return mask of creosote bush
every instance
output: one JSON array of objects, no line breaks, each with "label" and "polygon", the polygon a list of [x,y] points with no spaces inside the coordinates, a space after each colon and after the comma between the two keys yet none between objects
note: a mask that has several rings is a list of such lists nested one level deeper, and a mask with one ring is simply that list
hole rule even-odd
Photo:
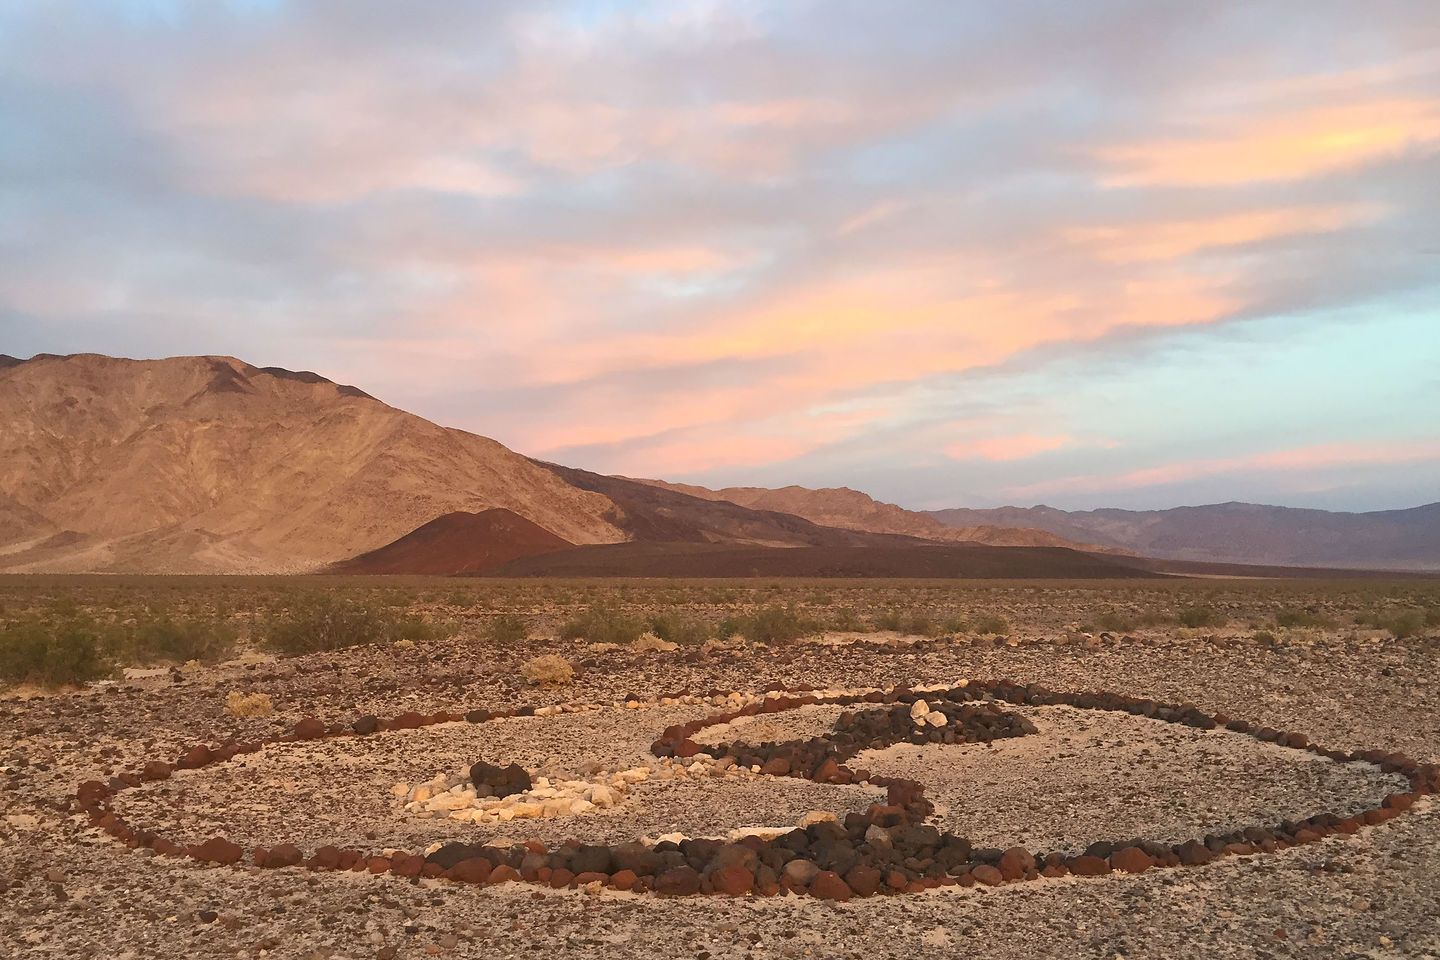
[{"label": "creosote bush", "polygon": [[397,614],[394,610],[356,600],[321,593],[303,596],[295,600],[283,612],[271,617],[264,630],[263,641],[266,646],[282,653],[292,655],[334,650],[366,644],[425,641],[447,634],[446,628],[429,623],[418,617]]},{"label": "creosote bush", "polygon": [[1209,606],[1197,605],[1182,608],[1178,613],[1178,619],[1181,625],[1190,628],[1218,627],[1224,625],[1227,621],[1225,616]]},{"label": "creosote bush", "polygon": [[46,622],[30,620],[9,624],[0,630],[0,683],[32,682],[48,687],[84,683],[104,676],[110,669],[105,656],[103,630],[88,618],[73,616],[62,620]]},{"label": "creosote bush", "polygon": [[1280,628],[1303,627],[1329,628],[1334,626],[1334,622],[1330,618],[1311,610],[1300,608],[1285,608],[1275,614],[1275,625]]},{"label": "creosote bush", "polygon": [[529,619],[513,614],[507,614],[493,618],[487,625],[485,635],[490,642],[498,644],[514,643],[523,640],[529,635],[530,629]]},{"label": "creosote bush", "polygon": [[194,619],[173,619],[167,615],[159,619],[139,622],[129,629],[122,631],[117,639],[117,658],[132,663],[147,664],[162,660],[183,663],[190,661],[210,662],[227,658],[234,653],[236,633],[228,624],[212,620]]},{"label": "creosote bush", "polygon": [[970,621],[968,625],[970,632],[979,635],[1008,635],[1010,631],[1010,625],[1007,619],[1002,616],[992,614],[978,617]]},{"label": "creosote bush", "polygon": [[702,644],[713,636],[714,630],[710,624],[703,620],[674,613],[666,613],[650,618],[650,632],[665,641],[683,646],[694,646]]},{"label": "creosote bush", "polygon": [[804,617],[789,607],[769,606],[748,615],[728,618],[720,624],[719,636],[728,637],[738,633],[750,642],[770,644],[791,641],[820,633],[823,629],[821,624],[811,619]]},{"label": "creosote bush", "polygon": [[617,607],[606,604],[593,604],[584,613],[562,625],[559,636],[563,640],[585,640],[592,643],[613,643],[617,645],[628,645],[638,638],[645,628],[641,621],[620,611]]}]

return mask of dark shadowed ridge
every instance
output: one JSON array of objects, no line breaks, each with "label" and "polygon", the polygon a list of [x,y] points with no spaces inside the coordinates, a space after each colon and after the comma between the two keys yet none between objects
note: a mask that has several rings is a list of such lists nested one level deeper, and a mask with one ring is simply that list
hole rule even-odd
[{"label": "dark shadowed ridge", "polygon": [[618,513],[608,519],[631,536],[631,540],[654,543],[722,543],[785,547],[893,547],[927,545],[934,542],[898,534],[879,534],[822,526],[795,515],[747,508],[725,500],[709,500],[628,479],[602,475],[538,460],[532,461],[575,487],[602,494],[616,504]]},{"label": "dark shadowed ridge", "polygon": [[292,380],[309,384],[323,383],[335,385],[340,393],[349,396],[371,399],[376,399],[355,386],[336,384],[331,380],[311,371],[292,371],[281,367],[269,366],[257,368],[261,371],[281,379]]},{"label": "dark shadowed ridge", "polygon": [[329,572],[355,574],[394,574],[447,575],[486,572],[518,558],[573,547],[571,543],[508,509],[494,508],[476,513],[457,511],[440,516],[387,545],[332,566]]},{"label": "dark shadowed ridge", "polygon": [[1440,502],[1399,510],[1352,513],[1231,502],[1151,511],[1112,509],[1067,512],[1046,506],[937,510],[929,514],[950,525],[998,524],[1043,530],[1061,537],[1123,549],[1146,556],[1171,560],[1287,566],[1326,567],[1377,570],[1440,570]]},{"label": "dark shadowed ridge", "polygon": [[5,354],[0,354],[0,369],[17,366],[27,361]]},{"label": "dark shadowed ridge", "polygon": [[631,542],[619,544],[590,545],[519,559],[489,572],[496,577],[666,577],[733,578],[754,577],[987,579],[992,578],[1048,579],[1103,579],[1164,576],[1120,562],[1117,558],[1052,547],[1003,547],[975,544],[946,544],[775,548],[732,544]]}]

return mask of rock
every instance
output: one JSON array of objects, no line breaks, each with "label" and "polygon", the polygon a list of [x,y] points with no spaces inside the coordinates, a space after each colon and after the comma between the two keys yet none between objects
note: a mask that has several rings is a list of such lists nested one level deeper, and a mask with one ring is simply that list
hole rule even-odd
[{"label": "rock", "polygon": [[152,781],[168,779],[171,775],[172,769],[170,765],[162,761],[153,760],[144,764],[142,771],[142,778],[148,781]]},{"label": "rock", "polygon": [[326,729],[324,722],[314,717],[305,717],[295,725],[293,736],[298,740],[311,740],[320,738],[325,735]]},{"label": "rock", "polygon": [[809,885],[809,891],[812,896],[822,899],[843,902],[848,901],[852,895],[852,891],[843,878],[833,871],[823,870],[815,874]]},{"label": "rock", "polygon": [[464,721],[471,723],[481,723],[489,721],[492,717],[491,711],[484,709],[478,708],[467,711],[464,715]]},{"label": "rock", "polygon": [[212,762],[214,756],[208,746],[201,744],[193,747],[186,753],[176,765],[179,769],[195,769],[206,765]]},{"label": "rock", "polygon": [[833,812],[827,811],[813,810],[806,813],[798,822],[799,829],[804,830],[815,824],[826,822],[835,822],[837,818]]},{"label": "rock", "polygon": [[241,847],[222,838],[217,837],[208,840],[190,849],[189,854],[196,859],[226,865],[238,863],[245,853]]},{"label": "rock", "polygon": [[914,701],[910,709],[910,718],[917,724],[921,724],[925,722],[925,718],[932,712],[928,702],[922,699]]},{"label": "rock", "polygon": [[390,858],[390,872],[394,875],[402,877],[414,877],[419,876],[425,865],[425,860],[421,857],[403,852],[397,852]]},{"label": "rock", "polygon": [[615,872],[611,877],[611,884],[614,889],[622,891],[628,891],[632,889],[639,878],[636,873],[628,869]]},{"label": "rock", "polygon": [[442,869],[450,869],[462,862],[475,856],[476,849],[469,844],[458,842],[451,842],[443,845],[425,857],[426,862],[438,864]]},{"label": "rock", "polygon": [[638,876],[653,875],[661,864],[661,856],[637,841],[616,845],[610,850],[612,863],[618,872],[629,871]]},{"label": "rock", "polygon": [[686,896],[698,893],[700,888],[700,876],[694,869],[688,866],[677,866],[664,871],[655,878],[654,891],[659,894],[669,896]]},{"label": "rock", "polygon": [[506,882],[520,882],[522,878],[516,869],[508,865],[503,864],[494,868],[490,873],[489,880],[490,884],[496,884]]},{"label": "rock", "polygon": [[1175,851],[1181,865],[1189,866],[1204,865],[1214,859],[1215,854],[1203,844],[1195,840],[1190,840],[1179,846]]},{"label": "rock", "polygon": [[795,859],[786,863],[782,871],[782,877],[800,885],[808,886],[821,869],[817,864],[807,859]]},{"label": "rock", "polygon": [[1144,872],[1154,865],[1154,859],[1143,850],[1138,847],[1130,846],[1117,851],[1111,854],[1109,861],[1112,867],[1123,872],[1136,874]]},{"label": "rock", "polygon": [[581,844],[570,857],[569,867],[576,875],[587,873],[602,873],[609,874],[614,868],[611,850],[606,846]]},{"label": "rock", "polygon": [[763,764],[760,771],[762,774],[772,776],[786,776],[790,774],[791,770],[791,762],[789,758],[781,756],[772,759]]},{"label": "rock", "polygon": [[1079,876],[1096,876],[1108,874],[1112,871],[1108,860],[1093,855],[1084,855],[1068,859],[1065,864],[1071,874]]},{"label": "rock", "polygon": [[1000,870],[993,866],[985,864],[974,867],[971,873],[976,882],[991,886],[998,885],[1004,881],[1004,877]]},{"label": "rock", "polygon": [[365,736],[375,733],[379,728],[379,718],[373,715],[363,715],[356,720],[352,727],[353,731],[358,735]]},{"label": "rock", "polygon": [[1023,879],[1035,866],[1035,857],[1023,847],[1016,846],[1008,849],[1003,853],[997,866],[1005,880],[1012,881]]},{"label": "rock", "polygon": [[280,868],[298,865],[303,859],[303,853],[292,843],[283,843],[272,848],[268,851],[264,860],[263,866],[267,868]]},{"label": "rock", "polygon": [[532,788],[533,782],[528,772],[517,764],[513,763],[503,768],[479,760],[470,769],[469,774],[479,796],[491,795],[502,798],[521,793]]},{"label": "rock", "polygon": [[811,779],[819,783],[838,783],[843,781],[843,776],[835,759],[827,757],[816,769],[812,775]]},{"label": "rock", "polygon": [[749,894],[754,888],[755,877],[750,870],[739,864],[721,867],[711,872],[709,876],[710,881],[716,893],[732,896],[741,896]]},{"label": "rock", "polygon": [[937,711],[933,711],[925,716],[925,722],[932,727],[943,727],[947,725],[948,719],[944,713]]},{"label": "rock", "polygon": [[858,896],[867,897],[876,893],[882,880],[882,876],[879,870],[863,864],[859,864],[853,867],[845,874],[844,879],[847,886]]}]

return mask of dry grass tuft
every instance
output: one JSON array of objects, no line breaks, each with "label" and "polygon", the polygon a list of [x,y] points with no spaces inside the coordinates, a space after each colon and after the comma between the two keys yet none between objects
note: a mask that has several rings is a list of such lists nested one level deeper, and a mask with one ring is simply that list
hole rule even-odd
[{"label": "dry grass tuft", "polygon": [[524,663],[521,668],[522,675],[532,684],[558,685],[571,683],[573,679],[573,667],[564,657],[554,654],[549,654],[534,658]]},{"label": "dry grass tuft", "polygon": [[274,709],[272,701],[269,695],[264,693],[243,694],[237,691],[232,691],[227,695],[225,713],[237,718],[268,717],[274,714]]}]

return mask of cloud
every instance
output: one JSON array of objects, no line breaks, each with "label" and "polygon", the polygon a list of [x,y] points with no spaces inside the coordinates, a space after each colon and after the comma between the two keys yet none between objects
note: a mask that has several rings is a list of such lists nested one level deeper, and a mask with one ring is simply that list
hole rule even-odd
[{"label": "cloud", "polygon": [[[619,472],[815,476],[832,485],[854,475],[928,501],[958,489],[982,499],[1041,481],[1040,468],[1085,477],[1105,443],[1122,436],[1125,456],[1170,463],[1173,436],[1201,437],[1197,462],[1290,445],[1306,416],[1278,397],[1258,416],[1211,423],[1223,399],[1203,387],[1103,406],[1136,367],[1187,371],[1176,351],[1224,357],[1224,377],[1246,368],[1249,359],[1217,348],[1309,316],[1348,311],[1347,329],[1362,330],[1395,304],[1435,305],[1435,222],[1440,216],[1440,23],[1423,0],[1307,7],[1304,16],[1233,0],[1185,6],[1118,0],[1068,6],[907,0],[892,5],[665,2],[532,4],[299,0],[259,4],[96,4],[56,0],[0,8],[0,331],[9,351],[219,352],[328,373],[401,405],[533,452]],[[1357,440],[1348,409],[1374,422],[1388,416],[1383,400],[1328,395],[1336,434],[1314,442]],[[1386,385],[1388,359],[1351,347],[1355,377]],[[1092,396],[1083,423],[1067,401]],[[1168,429],[1149,426],[1163,406]]]}]

